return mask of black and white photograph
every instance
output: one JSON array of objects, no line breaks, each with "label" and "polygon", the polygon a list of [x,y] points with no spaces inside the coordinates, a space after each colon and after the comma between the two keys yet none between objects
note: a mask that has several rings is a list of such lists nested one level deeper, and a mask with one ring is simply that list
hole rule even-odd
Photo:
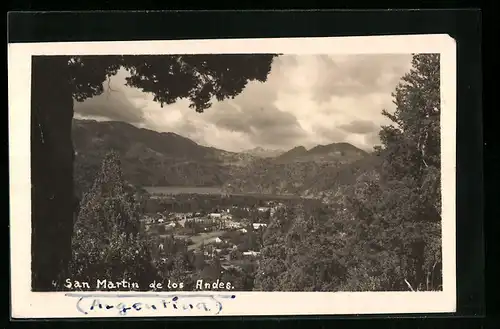
[{"label": "black and white photograph", "polygon": [[[381,36],[349,41],[339,52],[335,38],[310,39],[309,45],[290,38],[280,51],[279,39],[252,51],[253,42],[222,40],[230,51],[218,52],[216,46],[194,47],[195,40],[177,48],[158,45],[155,52],[124,42],[93,47],[47,45],[21,58],[29,58],[29,77],[9,83],[24,87],[22,108],[9,108],[12,134],[24,135],[23,147],[11,149],[11,169],[30,171],[16,184],[11,178],[12,208],[18,207],[23,219],[11,219],[11,233],[24,236],[13,242],[12,253],[22,252],[23,294],[59,295],[72,311],[88,316],[111,313],[110,309],[121,309],[119,314],[141,316],[140,308],[119,306],[95,296],[166,294],[170,306],[191,294],[226,294],[228,301],[216,301],[220,313],[256,314],[273,310],[237,311],[244,298],[285,293],[316,293],[322,299],[344,294],[413,293],[430,305],[435,298],[420,293],[440,294],[454,285],[454,250],[445,251],[445,242],[454,249],[454,209],[444,211],[445,206],[454,208],[454,89],[444,109],[443,86],[454,87],[454,77],[444,77],[442,72],[454,72],[454,47],[446,58],[443,43],[434,41],[425,49],[426,35],[412,41],[403,36],[377,43]],[[28,65],[10,58],[9,71]],[[181,307],[200,308],[193,296]],[[69,296],[89,293],[86,303]],[[375,298],[372,308],[385,309]],[[145,308],[159,312],[153,301]],[[454,290],[446,305],[454,305]],[[281,304],[298,297],[281,297]],[[25,115],[14,120],[14,111]],[[439,36],[450,44],[452,38]],[[325,312],[326,304],[317,308]]]}]

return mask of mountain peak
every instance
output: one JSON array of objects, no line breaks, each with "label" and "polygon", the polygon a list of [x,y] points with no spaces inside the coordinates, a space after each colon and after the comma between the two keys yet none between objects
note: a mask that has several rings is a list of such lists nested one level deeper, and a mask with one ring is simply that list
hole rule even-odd
[{"label": "mountain peak", "polygon": [[267,149],[261,146],[258,146],[243,152],[254,156],[266,158],[279,156],[279,155],[283,153],[284,151],[276,149]]},{"label": "mountain peak", "polygon": [[304,146],[300,145],[301,146],[297,146],[291,149],[290,151],[307,151],[307,150]]},{"label": "mountain peak", "polygon": [[344,159],[349,158],[357,158],[365,156],[368,153],[346,142],[342,142],[340,143],[335,143],[324,145],[318,145],[308,150],[303,146],[296,146],[283,154],[276,159],[279,161],[327,161]]}]

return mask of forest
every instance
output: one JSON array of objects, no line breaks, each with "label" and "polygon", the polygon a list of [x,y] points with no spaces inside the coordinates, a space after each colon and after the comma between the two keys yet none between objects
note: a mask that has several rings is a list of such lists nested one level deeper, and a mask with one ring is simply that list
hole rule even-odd
[{"label": "forest", "polygon": [[380,161],[378,166],[364,169],[353,183],[333,186],[330,194],[333,206],[327,209],[310,203],[296,202],[279,211],[259,238],[261,257],[257,263],[243,264],[243,271],[231,270],[221,271],[221,265],[216,259],[208,264],[188,250],[187,244],[170,236],[164,238],[161,258],[156,247],[159,242],[146,238],[139,222],[141,205],[133,197],[123,177],[119,156],[111,151],[105,158],[90,189],[83,194],[74,228],[69,275],[78,281],[94,281],[98,278],[127,278],[147,287],[154,280],[167,284],[168,280],[184,282],[184,290],[193,290],[197,279],[230,281],[236,290],[275,291],[425,291],[442,289],[440,150],[440,59],[438,54],[417,54],[413,56],[411,71],[404,76],[393,93],[395,112],[380,111],[393,123],[380,129],[381,146],[373,151]]}]

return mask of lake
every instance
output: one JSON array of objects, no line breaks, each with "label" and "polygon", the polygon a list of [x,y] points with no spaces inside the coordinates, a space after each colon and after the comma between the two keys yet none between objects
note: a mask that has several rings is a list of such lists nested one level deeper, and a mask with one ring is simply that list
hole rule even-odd
[{"label": "lake", "polygon": [[[178,186],[151,186],[147,187],[143,187],[148,193],[153,194],[173,195],[180,194],[189,194],[220,195],[224,194],[222,187],[200,187]],[[302,197],[295,195],[276,195],[272,194],[252,193],[229,193],[229,195],[234,196],[241,196],[262,197],[267,198],[288,200],[303,199]]]},{"label": "lake", "polygon": [[223,194],[222,187],[197,187],[175,186],[156,186],[154,187],[143,187],[148,193],[155,194],[164,194],[168,195],[179,194],[209,194],[214,195],[219,194]]}]

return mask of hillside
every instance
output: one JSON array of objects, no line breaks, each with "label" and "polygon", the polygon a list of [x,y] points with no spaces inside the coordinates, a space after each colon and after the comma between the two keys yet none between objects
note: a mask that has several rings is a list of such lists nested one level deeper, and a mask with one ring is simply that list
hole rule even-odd
[{"label": "hillside", "polygon": [[254,148],[246,151],[242,153],[245,153],[251,155],[255,157],[268,158],[276,157],[284,153],[284,151],[283,150],[269,149],[265,149],[261,147],[256,147]]},{"label": "hillside", "polygon": [[292,194],[310,197],[321,196],[323,191],[328,190],[337,184],[336,179],[338,175],[345,177],[341,181],[352,181],[364,167],[357,169],[357,163],[370,156],[366,152],[346,143],[336,143],[327,145],[320,145],[309,150],[302,146],[296,147],[275,158],[268,158],[250,162],[248,166],[235,169],[231,172],[230,178],[223,187],[229,193],[238,193],[253,192],[277,194]]},{"label": "hillside", "polygon": [[75,161],[75,178],[79,191],[87,190],[105,154],[112,149],[116,150],[120,155],[125,179],[134,185],[151,186],[221,186],[228,178],[232,167],[244,166],[253,158],[248,155],[229,152],[199,145],[189,139],[173,133],[160,133],[145,129],[141,129],[122,122],[100,122],[89,120],[73,120],[73,142],[76,156]]},{"label": "hillside", "polygon": [[324,168],[317,173],[317,175],[306,181],[305,181],[300,190],[300,194],[305,197],[311,197],[324,199],[328,199],[331,193],[335,193],[337,187],[349,185],[355,183],[357,178],[364,173],[367,173],[371,171],[379,171],[381,164],[381,158],[374,154],[369,154],[364,157],[344,165],[334,167],[332,166]]},{"label": "hillside", "polygon": [[359,159],[367,155],[368,153],[348,143],[334,143],[326,145],[318,145],[308,150],[302,146],[298,146],[276,157],[275,161],[279,163],[296,162],[311,162],[309,161],[320,162],[343,161],[347,159],[349,162],[355,159]]},{"label": "hillside", "polygon": [[[77,190],[80,194],[89,188],[106,153],[113,148],[119,153],[125,178],[130,183],[137,186],[222,186],[227,193],[250,193],[291,194],[312,197],[320,197],[338,184],[348,184],[362,171],[373,166],[371,155],[347,143],[337,143],[326,145],[319,145],[309,150],[301,145],[275,157],[269,155],[252,155],[247,152],[238,153],[202,146],[189,139],[173,133],[160,133],[121,122],[102,122],[74,119],[73,124],[73,140],[75,151],[75,178]],[[258,152],[265,153],[265,149],[254,149]]]}]

